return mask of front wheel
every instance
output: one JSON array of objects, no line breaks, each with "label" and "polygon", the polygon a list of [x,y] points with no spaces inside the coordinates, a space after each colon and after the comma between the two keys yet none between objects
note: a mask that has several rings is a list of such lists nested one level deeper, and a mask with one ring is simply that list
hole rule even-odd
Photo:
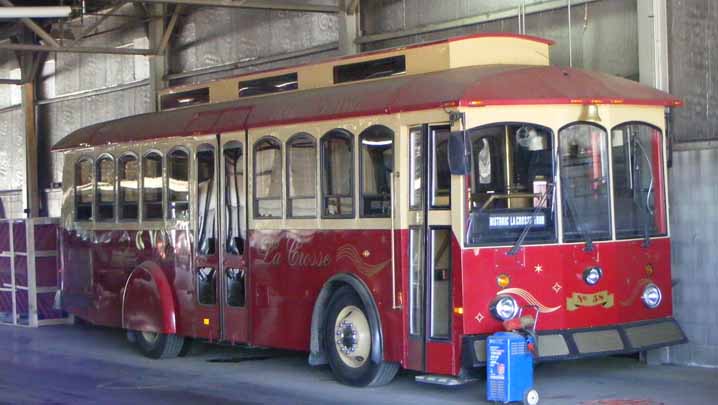
[{"label": "front wheel", "polygon": [[182,350],[185,340],[183,337],[171,334],[164,334],[152,332],[146,332],[134,331],[134,339],[138,346],[141,353],[147,357],[155,359],[177,357]]},{"label": "front wheel", "polygon": [[536,389],[530,388],[532,389],[527,390],[524,396],[523,404],[526,405],[536,405],[538,404],[540,399],[538,393]]},{"label": "front wheel", "polygon": [[360,298],[351,287],[342,287],[334,293],[329,304],[325,327],[324,343],[330,366],[336,378],[346,384],[356,386],[377,386],[389,383],[395,376],[399,368],[398,364],[383,362],[377,364],[371,360],[372,338],[373,332],[367,316],[366,310]]}]

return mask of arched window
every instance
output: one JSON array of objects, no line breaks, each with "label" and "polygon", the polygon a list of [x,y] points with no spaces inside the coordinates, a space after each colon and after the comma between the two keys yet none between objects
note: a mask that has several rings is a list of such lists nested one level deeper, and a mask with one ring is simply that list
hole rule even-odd
[{"label": "arched window", "polygon": [[88,158],[82,158],[75,163],[75,183],[74,187],[75,195],[75,210],[76,220],[81,221],[88,221],[92,220],[93,202],[93,162]]},{"label": "arched window", "polygon": [[648,124],[637,122],[632,122],[617,126],[611,132],[615,223],[617,239],[624,239],[667,234],[667,222],[665,200],[665,177],[663,171],[663,138],[661,130]]},{"label": "arched window", "polygon": [[312,218],[316,216],[316,168],[317,164],[316,145],[315,139],[310,135],[305,133],[301,133],[293,136],[287,143],[287,173],[288,195],[288,217],[301,218]]},{"label": "arched window", "polygon": [[254,169],[255,197],[254,214],[255,218],[282,218],[282,168],[281,145],[275,138],[269,137],[264,137],[255,143],[254,148]]},{"label": "arched window", "polygon": [[334,129],[323,136],[321,140],[321,156],[322,168],[321,173],[322,195],[322,213],[323,217],[333,218],[354,217],[354,176],[353,135],[346,130]]},{"label": "arched window", "polygon": [[374,125],[363,131],[360,135],[361,199],[361,217],[391,217],[391,174],[393,170],[394,155],[393,150],[393,138],[394,134],[392,130],[382,125]]},{"label": "arched window", "polygon": [[142,197],[143,211],[143,220],[161,220],[163,217],[163,192],[162,169],[162,156],[157,152],[149,152],[144,156],[142,169],[143,177],[143,193]]},{"label": "arched window", "polygon": [[595,124],[579,122],[563,127],[559,132],[559,153],[561,172],[561,192],[563,203],[563,233],[565,242],[605,240],[611,238],[611,211],[609,197],[609,181],[608,136],[606,130]]},{"label": "arched window", "polygon": [[102,155],[96,162],[96,181],[97,221],[109,221],[113,220],[115,215],[114,211],[115,199],[115,174],[114,159],[108,155]]},{"label": "arched window", "polygon": [[225,179],[224,192],[226,223],[225,230],[225,249],[227,253],[234,255],[242,255],[244,252],[244,243],[246,236],[245,186],[244,165],[244,158],[242,144],[235,141],[227,143],[224,147],[224,159]]},{"label": "arched window", "polygon": [[187,219],[189,215],[189,155],[186,150],[178,148],[170,152],[168,156],[168,202],[167,219]]},{"label": "arched window", "polygon": [[118,200],[119,208],[119,218],[122,220],[136,220],[138,217],[138,209],[139,189],[138,185],[139,175],[139,167],[137,158],[131,154],[123,155],[119,160],[118,168],[119,186],[119,196]]}]

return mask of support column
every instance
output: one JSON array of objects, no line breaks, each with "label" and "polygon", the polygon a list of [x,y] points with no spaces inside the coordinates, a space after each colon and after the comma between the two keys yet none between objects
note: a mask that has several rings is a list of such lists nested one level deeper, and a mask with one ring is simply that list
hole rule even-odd
[{"label": "support column", "polygon": [[348,55],[355,54],[360,52],[360,48],[356,41],[360,34],[360,19],[359,0],[340,0],[341,9],[338,14],[339,22],[339,48],[342,55]]},{"label": "support column", "polygon": [[24,118],[26,167],[25,190],[25,201],[26,213],[28,217],[35,217],[39,216],[41,203],[38,181],[38,142],[36,120],[35,80],[30,81],[30,82],[23,84],[21,89],[22,95],[22,106]]},{"label": "support column", "polygon": [[[162,52],[149,56],[149,71],[150,93],[151,98],[150,103],[150,111],[154,112],[159,111],[158,91],[167,87],[168,83],[165,79],[169,69],[169,61],[168,56],[170,51],[169,48],[166,52]],[[150,48],[156,50],[160,49],[165,30],[165,20],[167,8],[165,4],[150,4],[148,8],[149,9],[150,21],[148,28],[148,36]]]},{"label": "support column", "polygon": [[639,57],[640,82],[665,91],[669,90],[667,31],[667,7],[666,0],[647,0],[637,2]]}]

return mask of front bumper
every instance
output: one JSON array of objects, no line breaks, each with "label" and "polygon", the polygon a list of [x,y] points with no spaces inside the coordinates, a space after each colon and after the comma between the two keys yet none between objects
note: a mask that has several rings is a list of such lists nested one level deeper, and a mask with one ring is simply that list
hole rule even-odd
[{"label": "front bumper", "polygon": [[[675,319],[670,318],[586,329],[574,329],[538,332],[538,350],[540,360],[545,361],[562,360],[630,353],[648,350],[687,342],[687,338]],[[468,369],[485,366],[486,360],[486,340],[489,335],[470,335],[464,337],[462,343],[462,358],[463,366]]]}]

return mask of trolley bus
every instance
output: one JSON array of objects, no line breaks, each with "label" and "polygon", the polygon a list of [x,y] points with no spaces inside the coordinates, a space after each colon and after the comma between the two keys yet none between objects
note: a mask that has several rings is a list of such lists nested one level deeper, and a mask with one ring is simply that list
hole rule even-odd
[{"label": "trolley bus", "polygon": [[167,89],[159,94],[160,111],[92,125],[69,134],[53,147],[64,159],[61,239],[62,305],[67,311],[93,324],[123,328],[146,356],[160,358],[180,355],[190,339],[305,351],[311,365],[329,364],[338,381],[361,386],[389,383],[400,367],[457,381],[486,364],[485,339],[527,308],[536,312],[539,356],[546,361],[643,351],[686,341],[672,314],[669,206],[666,181],[668,146],[665,111],[682,103],[670,95],[622,78],[549,64],[550,40],[510,34],[479,34]]}]

